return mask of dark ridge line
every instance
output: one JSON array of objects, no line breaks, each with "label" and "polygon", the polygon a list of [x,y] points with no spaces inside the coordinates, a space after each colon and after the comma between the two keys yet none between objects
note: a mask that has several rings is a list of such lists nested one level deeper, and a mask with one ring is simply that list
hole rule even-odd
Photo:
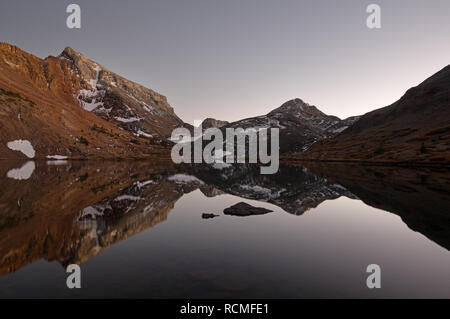
[{"label": "dark ridge line", "polygon": [[450,163],[436,163],[414,162],[397,162],[375,161],[348,160],[332,159],[327,160],[319,159],[301,159],[285,157],[280,157],[280,162],[288,163],[307,162],[330,163],[347,163],[358,164],[366,166],[389,166],[412,167],[418,167],[441,168],[450,168]]}]

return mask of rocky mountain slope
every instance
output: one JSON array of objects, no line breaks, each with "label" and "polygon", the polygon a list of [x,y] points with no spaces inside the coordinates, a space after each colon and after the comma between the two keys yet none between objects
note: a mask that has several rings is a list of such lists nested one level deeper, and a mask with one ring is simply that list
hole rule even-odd
[{"label": "rocky mountain slope", "polygon": [[[165,139],[174,128],[184,124],[175,114],[164,96],[121,77],[85,57],[71,48],[67,48],[57,57],[38,58],[6,43],[0,43],[0,158],[22,158],[30,157],[41,158],[52,156],[76,158],[97,157],[109,158],[118,157],[140,157],[152,155],[169,154]],[[31,145],[32,153],[28,151]]]},{"label": "rocky mountain slope", "polygon": [[209,128],[220,128],[224,126],[229,124],[229,122],[225,121],[218,120],[213,118],[206,118],[206,119],[202,121],[202,129],[205,130]]},{"label": "rocky mountain slope", "polygon": [[236,121],[222,127],[223,129],[230,128],[279,128],[280,138],[280,153],[300,152],[307,149],[316,142],[335,135],[344,130],[358,120],[358,116],[342,120],[335,116],[328,115],[322,112],[316,107],[306,103],[300,99],[294,99],[287,102],[265,115]]},{"label": "rocky mountain slope", "polygon": [[352,126],[334,138],[322,141],[313,146],[304,153],[293,156],[300,159],[323,160],[380,162],[395,163],[405,163],[450,164],[450,65],[443,69],[417,86],[409,90],[396,102],[386,107],[365,114]]},{"label": "rocky mountain slope", "polygon": [[68,64],[69,69],[83,80],[82,85],[74,90],[74,95],[83,108],[135,134],[144,136],[155,135],[161,137],[169,137],[173,129],[184,124],[182,120],[175,114],[173,108],[169,105],[165,96],[126,79],[112,72],[67,46],[58,58]]}]

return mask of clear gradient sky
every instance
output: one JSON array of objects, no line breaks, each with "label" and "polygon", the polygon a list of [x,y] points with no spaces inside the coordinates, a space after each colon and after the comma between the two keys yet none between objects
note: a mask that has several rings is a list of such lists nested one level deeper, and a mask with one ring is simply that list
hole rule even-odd
[{"label": "clear gradient sky", "polygon": [[[450,0],[444,0],[269,0],[127,0],[39,0],[2,0],[0,12],[0,41],[8,42],[40,57],[59,54],[67,45],[72,47],[116,73],[166,95],[178,115],[187,122],[208,117],[231,121],[247,117],[265,114],[290,99],[298,97],[318,107],[323,111],[343,118],[364,113],[394,102],[406,91],[450,63]],[[366,25],[366,6],[371,3],[380,4],[382,11],[382,29],[369,30]],[[66,6],[71,3],[80,4],[82,12],[82,28],[78,30],[66,28]]]}]

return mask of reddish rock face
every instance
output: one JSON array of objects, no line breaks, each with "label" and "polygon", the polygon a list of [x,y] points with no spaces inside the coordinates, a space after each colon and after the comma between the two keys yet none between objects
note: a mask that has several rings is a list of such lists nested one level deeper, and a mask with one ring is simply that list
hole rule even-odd
[{"label": "reddish rock face", "polygon": [[36,158],[57,154],[74,158],[97,157],[140,157],[152,155],[168,154],[166,138],[170,136],[173,129],[185,125],[176,115],[164,96],[117,75],[68,47],[57,57],[38,58],[6,43],[0,43],[0,158],[20,158],[25,157],[19,152],[13,151],[6,147],[7,142],[18,140],[28,140],[36,150]]}]

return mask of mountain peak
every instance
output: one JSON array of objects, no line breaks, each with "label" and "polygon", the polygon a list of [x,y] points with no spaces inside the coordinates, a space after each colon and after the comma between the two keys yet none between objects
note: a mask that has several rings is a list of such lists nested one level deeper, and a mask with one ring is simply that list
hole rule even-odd
[{"label": "mountain peak", "polygon": [[69,55],[73,54],[82,55],[81,53],[71,47],[68,46],[64,48],[63,52],[61,52],[61,54],[65,53],[65,54]]},{"label": "mountain peak", "polygon": [[206,119],[202,121],[202,127],[204,130],[210,128],[214,127],[215,128],[220,128],[230,123],[229,122],[219,120],[212,118],[206,118]]},{"label": "mountain peak", "polygon": [[71,57],[78,56],[76,57],[84,56],[84,55],[77,51],[72,48],[73,47],[68,46],[64,48],[64,49],[60,55],[60,56],[64,56]]},{"label": "mountain peak", "polygon": [[301,99],[300,98],[296,98],[288,101],[283,104],[279,107],[271,111],[269,114],[280,113],[292,113],[294,112],[295,114],[302,113],[312,113],[316,114],[317,113],[321,115],[326,115],[316,108],[316,107],[305,102]]},{"label": "mountain peak", "polygon": [[6,42],[0,42],[0,47],[3,48],[17,48],[17,47],[13,45]]},{"label": "mountain peak", "polygon": [[293,98],[295,99],[292,99],[284,103],[282,106],[285,105],[290,104],[297,105],[301,105],[310,106],[310,105],[302,100],[303,99],[297,98]]}]

